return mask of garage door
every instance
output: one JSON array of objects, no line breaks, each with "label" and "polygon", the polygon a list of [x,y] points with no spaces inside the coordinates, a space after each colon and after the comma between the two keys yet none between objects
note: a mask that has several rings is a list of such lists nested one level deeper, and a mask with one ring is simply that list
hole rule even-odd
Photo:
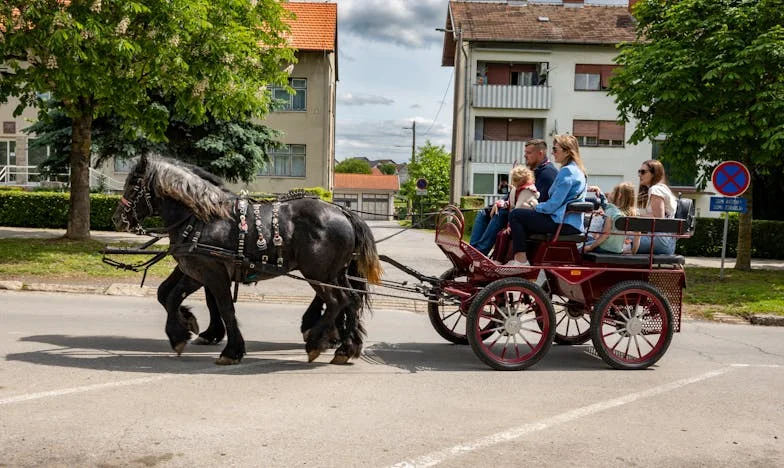
[{"label": "garage door", "polygon": [[364,219],[375,220],[385,220],[389,219],[389,198],[387,195],[369,194],[363,194],[362,201],[362,216]]}]

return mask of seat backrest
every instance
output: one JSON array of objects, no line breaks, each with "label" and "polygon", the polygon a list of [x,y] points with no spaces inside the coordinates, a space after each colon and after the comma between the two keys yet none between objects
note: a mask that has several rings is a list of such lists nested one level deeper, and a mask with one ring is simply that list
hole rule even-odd
[{"label": "seat backrest", "polygon": [[674,219],[681,219],[685,221],[685,230],[684,234],[693,232],[696,221],[695,212],[696,208],[693,200],[688,198],[682,198],[682,197],[677,200],[677,204]]}]

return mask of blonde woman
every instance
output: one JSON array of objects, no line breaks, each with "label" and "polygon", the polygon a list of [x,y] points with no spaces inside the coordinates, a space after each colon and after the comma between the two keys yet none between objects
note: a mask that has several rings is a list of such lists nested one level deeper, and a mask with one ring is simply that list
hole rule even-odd
[{"label": "blonde woman", "polygon": [[583,218],[581,213],[566,213],[566,206],[570,203],[584,201],[586,192],[586,172],[580,154],[577,139],[571,135],[555,135],[553,142],[553,153],[555,162],[562,165],[549,191],[549,199],[536,205],[535,209],[514,209],[510,214],[510,224],[514,247],[514,258],[505,265],[524,268],[530,264],[527,257],[528,236],[533,233],[554,233],[563,222],[562,235],[571,235],[580,233],[583,228]]},{"label": "blonde woman", "polygon": [[[657,218],[674,218],[677,205],[677,199],[666,183],[666,175],[662,163],[657,160],[648,160],[643,163],[638,171],[640,186],[637,206],[641,216]],[[654,234],[640,237],[639,246],[635,253],[650,253],[652,249],[654,254],[674,254],[676,238],[671,236]]]}]

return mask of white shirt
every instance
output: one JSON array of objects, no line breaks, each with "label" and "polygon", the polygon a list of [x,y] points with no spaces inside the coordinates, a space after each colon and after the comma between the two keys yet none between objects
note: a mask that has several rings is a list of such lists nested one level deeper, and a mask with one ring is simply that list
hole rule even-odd
[{"label": "white shirt", "polygon": [[664,200],[665,212],[665,218],[674,218],[675,213],[677,206],[677,199],[667,185],[660,183],[658,183],[649,188],[648,195],[648,203],[645,212],[647,216],[652,216],[651,201],[651,196],[658,196]]}]

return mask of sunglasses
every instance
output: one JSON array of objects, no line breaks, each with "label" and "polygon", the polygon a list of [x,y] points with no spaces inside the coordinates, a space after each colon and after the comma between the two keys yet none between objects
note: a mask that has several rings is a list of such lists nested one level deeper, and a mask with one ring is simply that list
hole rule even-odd
[{"label": "sunglasses", "polygon": [[644,169],[640,169],[639,171],[638,169],[638,175],[642,175],[646,173],[650,173],[652,171]]}]

